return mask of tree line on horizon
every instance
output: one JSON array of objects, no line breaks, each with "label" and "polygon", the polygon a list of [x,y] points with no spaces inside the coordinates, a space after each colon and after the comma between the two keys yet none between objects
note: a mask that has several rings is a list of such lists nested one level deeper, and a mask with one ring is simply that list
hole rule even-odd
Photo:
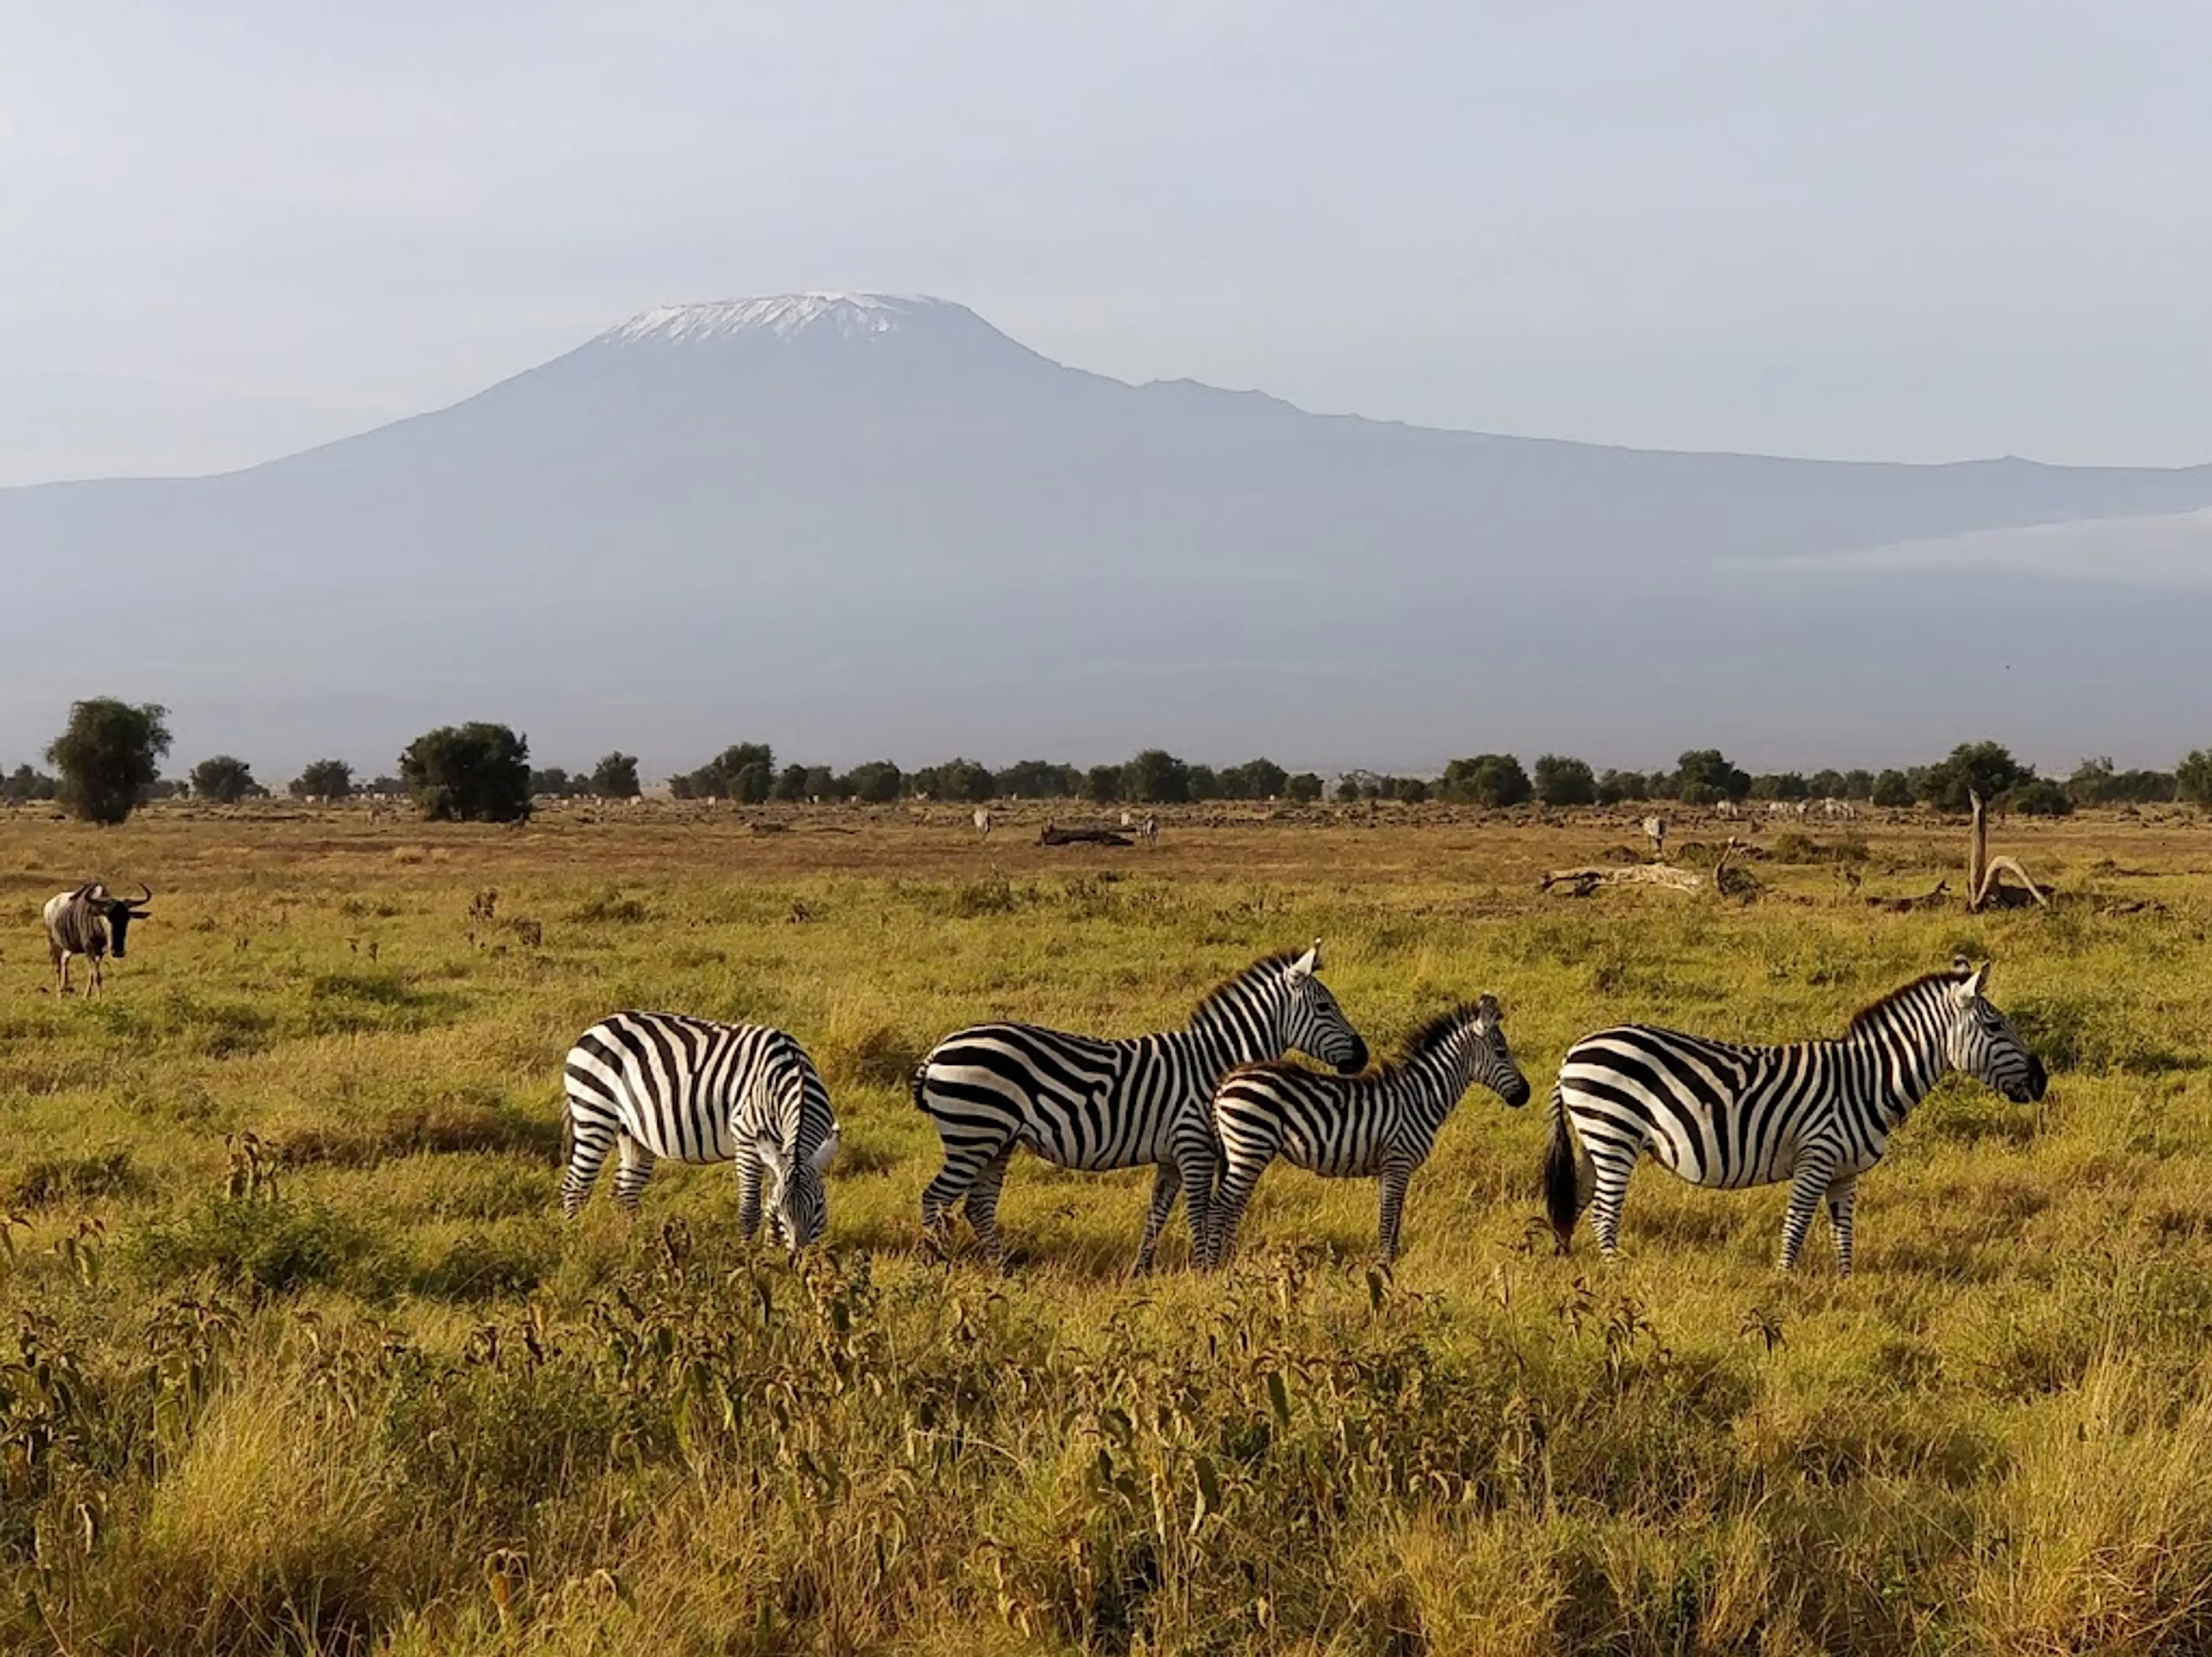
[{"label": "tree line on horizon", "polygon": [[[1598,771],[1576,757],[1544,753],[1528,770],[1511,753],[1488,752],[1451,761],[1437,777],[1392,776],[1356,769],[1335,777],[1333,791],[1315,771],[1292,773],[1265,757],[1220,769],[1149,747],[1121,765],[1077,765],[1031,758],[995,771],[963,757],[908,772],[886,758],[843,771],[777,760],[769,743],[735,743],[696,770],[668,779],[674,797],[751,804],[814,800],[887,804],[907,799],[981,804],[1012,798],[1152,805],[1248,801],[1439,801],[1503,809],[1527,804],[1560,807],[1677,801],[1688,806],[1828,798],[1963,813],[1975,793],[2002,810],[2061,816],[2081,806],[2179,801],[2212,807],[2212,750],[2191,751],[2170,771],[2117,769],[2109,758],[2085,758],[2066,779],[2040,776],[1993,740],[1958,745],[1945,758],[1913,768],[1748,774],[1715,748],[1685,751],[1670,771]],[[352,765],[335,758],[313,761],[285,787],[291,797],[338,800],[357,794],[408,797],[430,819],[509,821],[526,818],[536,797],[634,799],[643,792],[635,755],[610,752],[588,771],[529,766],[527,739],[502,724],[476,722],[423,733],[398,758],[397,773],[356,784]],[[228,804],[271,794],[240,758],[220,753],[195,764],[185,779],[163,778],[159,767],[173,746],[164,707],[100,698],[73,704],[67,728],[44,751],[55,775],[21,764],[0,777],[0,802],[53,801],[84,821],[120,823],[142,802],[180,795]]]}]

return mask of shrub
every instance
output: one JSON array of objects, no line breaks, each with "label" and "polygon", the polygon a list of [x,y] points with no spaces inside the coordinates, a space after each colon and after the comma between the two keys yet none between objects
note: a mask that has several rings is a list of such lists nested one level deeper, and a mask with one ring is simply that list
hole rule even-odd
[{"label": "shrub", "polygon": [[1915,791],[1923,801],[1948,813],[1964,813],[1971,808],[1970,793],[1978,793],[1984,801],[1995,801],[2034,777],[2033,768],[2021,766],[2003,746],[1992,740],[1958,745],[1945,759],[1923,770]]},{"label": "shrub", "polygon": [[1085,775],[1083,791],[1085,798],[1091,802],[1103,804],[1114,803],[1121,800],[1124,777],[1123,767],[1102,765],[1092,766]]},{"label": "shrub", "polygon": [[672,790],[678,798],[725,799],[749,804],[759,804],[769,799],[774,779],[774,756],[769,744],[740,743],[730,746],[698,770],[671,779]]},{"label": "shrub", "polygon": [[464,726],[440,728],[416,739],[399,758],[400,771],[423,815],[435,820],[518,821],[527,818],[530,811],[531,773],[527,763],[527,741],[504,725],[475,722]]},{"label": "shrub", "polygon": [[124,822],[158,777],[158,760],[168,752],[172,739],[166,723],[167,710],[157,704],[131,705],[115,698],[101,698],[73,704],[67,729],[50,744],[44,756],[60,771],[59,800],[78,819],[106,825]]},{"label": "shrub", "polygon": [[1873,783],[1869,796],[1871,802],[1878,806],[1893,808],[1908,807],[1913,803],[1915,795],[1911,781],[1905,772],[1895,769],[1889,769],[1882,771]]},{"label": "shrub", "polygon": [[1749,798],[1759,800],[1793,801],[1808,799],[1819,791],[1799,772],[1785,772],[1762,775],[1753,778],[1749,789]]},{"label": "shrub", "polygon": [[2178,794],[2181,799],[2201,807],[2212,807],[2212,750],[2197,750],[2191,752],[2177,766],[2175,776]]},{"label": "shrub", "polygon": [[22,764],[0,782],[0,800],[16,804],[56,798],[59,785],[54,777],[37,771],[29,765]]},{"label": "shrub", "polygon": [[1719,749],[1688,751],[1679,756],[1674,782],[1677,798],[1692,806],[1710,806],[1723,800],[1740,801],[1750,795],[1752,780],[1748,774],[1731,765]]},{"label": "shrub", "polygon": [[2015,787],[2004,796],[2002,802],[2005,809],[2027,815],[2061,816],[2069,814],[2075,810],[2075,801],[2066,788],[2051,779],[2038,777]]},{"label": "shrub", "polygon": [[1644,801],[1655,797],[1651,779],[1641,773],[1608,768],[1596,784],[1598,803],[1611,805]]},{"label": "shrub", "polygon": [[1309,771],[1298,773],[1289,777],[1285,786],[1285,797],[1295,803],[1310,803],[1320,800],[1323,790],[1322,780],[1318,775]]},{"label": "shrub", "polygon": [[344,799],[352,793],[352,767],[344,761],[334,759],[322,759],[310,763],[289,786],[289,791],[294,797],[319,797],[327,799]]},{"label": "shrub", "polygon": [[234,804],[249,797],[264,795],[268,791],[253,778],[247,763],[234,756],[221,753],[198,763],[190,774],[194,796],[221,804]]},{"label": "shrub", "polygon": [[1123,797],[1139,803],[1179,803],[1190,799],[1190,769],[1184,762],[1164,750],[1156,748],[1142,751],[1124,767]]},{"label": "shrub", "polygon": [[377,1253],[375,1240],[355,1222],[319,1203],[264,1195],[211,1197],[175,1221],[151,1225],[137,1235],[131,1246],[137,1262],[159,1279],[172,1281],[210,1274],[228,1286],[249,1288],[265,1294],[282,1294],[311,1285],[360,1280]]},{"label": "shrub", "polygon": [[1034,799],[1074,797],[1081,790],[1082,775],[1075,767],[1038,759],[1018,761],[999,773],[996,780],[998,794],[1006,797]]},{"label": "shrub", "polygon": [[1590,766],[1580,758],[1545,753],[1535,764],[1533,785],[1535,799],[1548,806],[1563,807],[1590,805],[1598,799],[1598,783]]},{"label": "shrub", "polygon": [[598,797],[623,799],[638,797],[641,792],[635,756],[616,751],[603,756],[594,768],[587,785],[589,793]]},{"label": "shrub", "polygon": [[1284,768],[1261,757],[1221,771],[1218,780],[1222,796],[1231,799],[1267,800],[1285,796],[1292,780]]},{"label": "shrub", "polygon": [[1486,753],[1469,758],[1455,759],[1447,765],[1439,786],[1444,797],[1497,809],[1522,804],[1533,797],[1534,788],[1517,758],[1510,753]]},{"label": "shrub", "polygon": [[903,790],[905,779],[898,766],[886,759],[862,764],[848,774],[840,785],[842,791],[864,803],[882,804],[896,801]]}]

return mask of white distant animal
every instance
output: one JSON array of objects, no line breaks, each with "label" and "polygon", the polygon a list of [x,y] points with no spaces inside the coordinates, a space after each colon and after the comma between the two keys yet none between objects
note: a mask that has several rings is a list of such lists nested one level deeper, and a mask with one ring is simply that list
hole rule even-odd
[{"label": "white distant animal", "polygon": [[1120,814],[1120,826],[1126,829],[1134,826],[1134,820],[1132,813],[1125,808]]},{"label": "white distant animal", "polygon": [[1723,800],[1715,806],[1716,813],[1723,819],[1733,821],[1741,819],[1742,815],[1741,808],[1734,801]]},{"label": "white distant animal", "polygon": [[1668,819],[1659,815],[1650,815],[1644,818],[1641,824],[1642,831],[1650,844],[1654,860],[1663,859],[1665,839],[1668,827]]},{"label": "white distant animal", "polygon": [[979,836],[987,838],[992,827],[991,814],[988,809],[980,807],[973,813],[973,824]]},{"label": "white distant animal", "polygon": [[1136,832],[1139,839],[1147,844],[1156,844],[1158,833],[1158,823],[1156,816],[1149,814],[1137,826]]}]

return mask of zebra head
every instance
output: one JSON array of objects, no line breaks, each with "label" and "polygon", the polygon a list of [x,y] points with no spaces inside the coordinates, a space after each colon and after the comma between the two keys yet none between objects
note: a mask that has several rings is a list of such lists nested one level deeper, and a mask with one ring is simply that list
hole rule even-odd
[{"label": "zebra head", "polygon": [[1320,944],[1318,939],[1308,951],[1288,966],[1284,980],[1288,997],[1280,1016],[1283,1047],[1304,1052],[1347,1075],[1366,1069],[1370,1057],[1367,1045],[1345,1015],[1332,992],[1319,980]]},{"label": "zebra head", "polygon": [[794,1252],[815,1242],[827,1228],[827,1203],[824,1176],[838,1149],[838,1132],[834,1123],[826,1136],[810,1156],[791,1156],[772,1136],[763,1135],[756,1141],[757,1152],[771,1181],[765,1208],[778,1240]]},{"label": "zebra head", "polygon": [[1473,1079],[1493,1090],[1507,1106],[1517,1109],[1526,1105],[1531,1094],[1530,1086],[1512,1057],[1502,1028],[1502,1012],[1495,996],[1486,993],[1478,999],[1476,1017],[1468,1030]]},{"label": "zebra head", "polygon": [[2027,1048],[2005,1015],[1985,997],[1990,962],[1975,970],[1963,956],[1954,959],[1950,1000],[1951,1016],[1945,1034],[1945,1056],[1953,1068],[1978,1080],[2014,1104],[2033,1102],[2044,1098],[2048,1081],[2045,1067]]}]

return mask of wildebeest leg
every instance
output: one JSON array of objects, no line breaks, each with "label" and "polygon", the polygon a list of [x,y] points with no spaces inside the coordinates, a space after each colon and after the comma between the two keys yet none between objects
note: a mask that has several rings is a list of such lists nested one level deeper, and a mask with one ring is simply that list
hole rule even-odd
[{"label": "wildebeest leg", "polygon": [[50,941],[50,951],[52,962],[58,974],[58,996],[66,996],[70,992],[70,953]]}]

